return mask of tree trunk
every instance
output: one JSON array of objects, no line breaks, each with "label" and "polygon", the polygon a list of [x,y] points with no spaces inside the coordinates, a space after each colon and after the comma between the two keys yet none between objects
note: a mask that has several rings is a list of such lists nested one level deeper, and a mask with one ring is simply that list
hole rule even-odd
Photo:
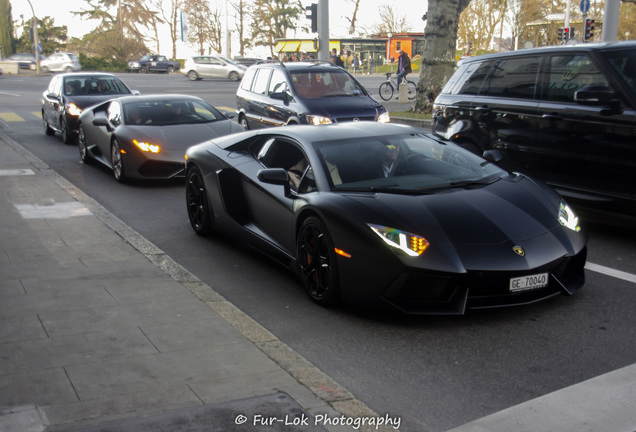
[{"label": "tree trunk", "polygon": [[429,5],[425,30],[425,41],[422,56],[422,63],[415,102],[413,108],[413,112],[431,113],[434,100],[454,71],[458,23],[461,12],[468,6],[471,0],[429,0]]}]

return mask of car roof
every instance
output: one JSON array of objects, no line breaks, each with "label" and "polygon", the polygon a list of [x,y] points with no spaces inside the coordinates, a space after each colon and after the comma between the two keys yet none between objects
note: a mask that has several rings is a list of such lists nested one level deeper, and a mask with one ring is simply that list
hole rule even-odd
[{"label": "car roof", "polygon": [[269,67],[287,70],[291,72],[301,70],[315,69],[322,70],[338,70],[347,72],[343,69],[328,61],[320,60],[307,61],[307,60],[296,62],[290,62],[284,63],[277,60],[263,60],[251,66],[252,67]]},{"label": "car roof", "polygon": [[167,99],[176,99],[184,101],[205,101],[198,97],[189,95],[181,94],[153,94],[151,95],[125,96],[116,99],[123,104],[131,102],[141,102],[164,101]]},{"label": "car roof", "polygon": [[61,76],[65,78],[70,77],[77,77],[94,76],[92,77],[101,76],[105,76],[114,77],[119,79],[120,78],[111,73],[103,72],[72,72],[68,73],[63,73],[58,75]]},{"label": "car roof", "polygon": [[606,51],[616,49],[636,49],[636,41],[621,41],[619,42],[589,43],[584,43],[568,45],[559,45],[531,48],[505,52],[489,54],[466,58],[462,58],[462,63],[473,63],[471,62],[514,56],[522,56],[526,55],[550,53],[569,52],[585,52]]},{"label": "car roof", "polygon": [[316,141],[361,138],[368,136],[376,136],[402,134],[427,133],[423,130],[409,125],[390,123],[363,122],[347,122],[328,125],[317,126],[303,125],[297,125],[271,129],[268,128],[259,130],[259,135],[285,135],[299,141]]}]

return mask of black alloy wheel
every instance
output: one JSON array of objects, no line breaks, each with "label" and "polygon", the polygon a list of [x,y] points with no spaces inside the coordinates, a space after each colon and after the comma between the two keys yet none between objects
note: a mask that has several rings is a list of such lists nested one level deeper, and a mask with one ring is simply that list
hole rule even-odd
[{"label": "black alloy wheel", "polygon": [[117,181],[123,183],[125,180],[125,176],[124,163],[123,159],[120,145],[117,139],[115,137],[111,144],[111,161],[113,173],[114,176]]},{"label": "black alloy wheel", "polygon": [[55,134],[55,132],[50,126],[45,117],[45,114],[43,110],[42,112],[43,126],[45,134],[49,136],[51,136]]},{"label": "black alloy wheel", "polygon": [[202,174],[199,168],[195,165],[188,168],[186,179],[186,197],[187,209],[190,222],[193,229],[198,235],[205,236],[209,235],[213,229],[211,208],[208,201],[207,194]]},{"label": "black alloy wheel", "polygon": [[73,134],[70,130],[66,119],[64,115],[60,119],[60,125],[62,140],[65,144],[69,144],[70,145],[75,143],[75,138]]},{"label": "black alloy wheel", "polygon": [[303,221],[297,241],[297,260],[302,281],[305,289],[313,301],[323,306],[332,306],[339,300],[339,282],[336,258],[333,244],[324,224],[319,218],[312,216]]},{"label": "black alloy wheel", "polygon": [[86,140],[85,130],[82,124],[79,125],[78,145],[80,157],[83,163],[87,164],[90,163],[90,158],[88,154],[88,144]]}]

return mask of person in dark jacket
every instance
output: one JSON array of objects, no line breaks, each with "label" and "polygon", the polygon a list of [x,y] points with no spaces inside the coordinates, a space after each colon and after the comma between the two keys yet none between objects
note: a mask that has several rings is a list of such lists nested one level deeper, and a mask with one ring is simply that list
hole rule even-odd
[{"label": "person in dark jacket", "polygon": [[399,52],[398,62],[398,68],[397,81],[398,85],[401,83],[403,78],[407,75],[412,72],[411,65],[411,61],[407,53],[401,49],[397,51]]}]

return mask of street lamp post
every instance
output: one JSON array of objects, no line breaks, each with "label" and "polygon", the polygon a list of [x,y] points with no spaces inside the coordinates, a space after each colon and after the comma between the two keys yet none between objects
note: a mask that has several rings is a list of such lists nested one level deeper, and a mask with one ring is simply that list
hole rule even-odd
[{"label": "street lamp post", "polygon": [[32,11],[33,18],[32,27],[33,35],[34,49],[36,68],[37,74],[40,74],[40,70],[39,53],[38,47],[39,43],[37,25],[37,19],[32,5],[30,0],[27,0]]}]

